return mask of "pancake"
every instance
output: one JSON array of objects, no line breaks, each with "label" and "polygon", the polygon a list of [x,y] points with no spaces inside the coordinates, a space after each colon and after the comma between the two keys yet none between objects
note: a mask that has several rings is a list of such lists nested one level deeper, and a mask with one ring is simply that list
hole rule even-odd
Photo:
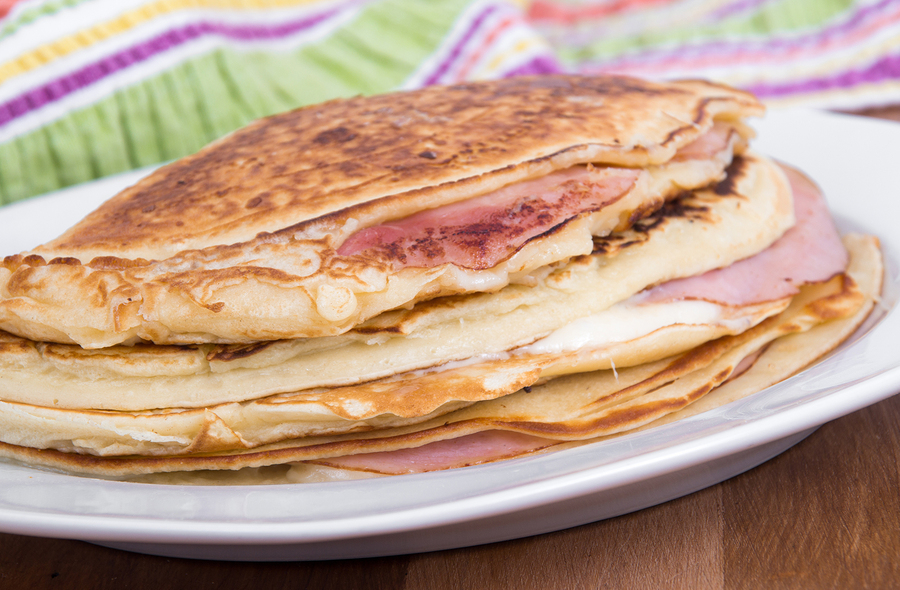
[{"label": "pancake", "polygon": [[[769,246],[794,223],[791,193],[785,176],[772,161],[750,152],[729,167],[729,176],[712,188],[686,193],[628,230],[596,240],[594,254],[574,259],[533,285],[511,285],[495,293],[435,299],[408,309],[382,314],[344,334],[332,337],[255,343],[251,345],[164,346],[147,344],[87,350],[75,345],[36,342],[0,332],[1,400],[66,409],[137,411],[168,408],[201,408],[226,403],[243,402],[286,392],[353,385],[482,355],[495,355],[530,344],[574,320],[604,310],[652,285],[680,277],[695,275],[743,259]],[[721,327],[713,327],[682,342],[673,337],[660,345],[660,351],[643,346],[630,363],[622,352],[616,356],[621,367],[661,357],[724,333]],[[762,312],[752,308],[745,313],[754,316]]]},{"label": "pancake", "polygon": [[[784,256],[785,247],[796,250],[798,243],[820,253],[829,250],[828,240],[811,239],[819,210],[831,224],[820,198],[796,171],[788,170],[798,213],[797,224],[763,252],[702,276],[666,282],[591,316],[580,318],[541,340],[509,351],[501,359],[477,355],[463,363],[451,363],[426,371],[414,371],[354,386],[300,391],[247,402],[140,412],[81,411],[6,402],[0,403],[0,435],[5,443],[107,457],[110,462],[85,461],[99,468],[129,469],[115,457],[139,454],[167,458],[169,462],[129,457],[133,470],[152,464],[163,469],[207,469],[209,457],[228,457],[224,465],[255,466],[243,460],[260,452],[276,463],[285,460],[283,451],[269,453],[273,444],[292,444],[293,460],[328,458],[338,448],[358,454],[395,450],[499,428],[546,439],[548,432],[565,441],[611,434],[611,428],[631,429],[688,405],[728,378],[742,358],[786,334],[804,331],[820,323],[852,316],[871,303],[881,275],[878,249],[873,240],[850,240],[852,258],[845,274],[843,258],[810,276],[809,257],[800,257],[799,271],[779,272],[771,282],[778,287],[801,276],[806,283],[797,293],[772,299],[767,288],[761,300],[723,306],[731,313],[717,323],[692,322],[682,306],[718,307],[709,301],[655,301],[653,293],[670,290],[673,283],[689,298],[714,295],[706,290],[691,292],[685,281],[715,284],[721,275],[731,282],[739,281],[732,269],[754,272],[753,260]],[[634,308],[640,318],[655,315],[647,306],[679,307],[669,323],[642,325],[637,332],[610,336],[612,325],[641,323],[628,314]],[[703,382],[687,391],[666,386],[668,393],[660,397],[661,386],[689,374]],[[590,320],[588,333],[602,335],[605,339],[572,338],[567,332],[584,319]],[[819,341],[826,351],[846,336],[846,328]],[[699,236],[716,226],[679,219]],[[736,199],[747,206],[750,199],[740,193],[715,197],[719,203]],[[553,380],[539,389],[535,385],[565,373],[577,376]],[[609,372],[621,391],[610,394]],[[638,386],[619,374],[641,376]],[[716,219],[719,210],[709,207],[706,219]],[[390,450],[380,446],[386,438],[396,443]],[[593,415],[609,405],[613,414]],[[608,242],[619,243],[625,236],[616,236]],[[610,368],[602,378],[595,371]],[[324,454],[308,455],[310,447]],[[574,393],[562,394],[569,383]],[[596,396],[596,401],[586,401],[583,395]]]},{"label": "pancake", "polygon": [[[847,272],[827,281],[805,286],[785,311],[740,334],[717,339],[677,356],[620,370],[606,370],[558,378],[495,400],[482,402],[415,425],[339,435],[294,439],[246,450],[162,456],[103,457],[0,444],[0,455],[70,472],[115,477],[180,471],[257,469],[264,466],[311,462],[338,469],[338,474],[312,470],[317,479],[354,477],[340,471],[396,474],[475,464],[564,446],[566,442],[586,443],[645,427],[690,408],[721,387],[724,394],[707,407],[738,399],[795,373],[845,340],[866,318],[881,287],[882,268],[877,239],[853,235],[845,240],[852,254]],[[733,378],[743,359],[763,350],[751,368]],[[437,445],[441,459],[426,456],[431,445]],[[143,481],[170,482],[165,476],[155,476]],[[514,433],[492,441],[494,432]],[[400,470],[394,452],[401,452]],[[282,481],[297,481],[299,477],[287,477]]]},{"label": "pancake", "polygon": [[0,272],[0,456],[66,472],[103,477],[162,477],[159,473],[237,471],[242,482],[254,478],[318,481],[444,469],[597,442],[741,397],[794,373],[841,343],[865,317],[880,289],[881,263],[877,239],[849,235],[843,245],[818,187],[800,172],[752,151],[743,117],[762,113],[758,101],[741,92],[703,82],[648,83],[624,78],[551,76],[482,83],[326,103],[261,120],[119,193],[55,241],[3,260]]},{"label": "pancake", "polygon": [[751,133],[741,119],[762,113],[762,106],[749,94],[709,83],[693,81],[659,84],[618,77],[548,76],[476,83],[397,94],[332,101],[264,119],[156,172],[116,196],[57,239],[34,250],[5,258],[0,268],[0,329],[29,339],[99,348],[145,341],[160,344],[241,343],[338,335],[385,311],[440,296],[497,290],[510,283],[528,282],[541,269],[591,251],[593,236],[621,230],[679,193],[720,180],[734,153],[741,153]]}]

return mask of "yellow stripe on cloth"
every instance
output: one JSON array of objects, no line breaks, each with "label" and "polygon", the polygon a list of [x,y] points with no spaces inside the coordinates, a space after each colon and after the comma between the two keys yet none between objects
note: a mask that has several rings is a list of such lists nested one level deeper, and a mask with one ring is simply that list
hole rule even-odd
[{"label": "yellow stripe on cloth", "polygon": [[261,10],[313,4],[322,0],[156,0],[137,9],[123,14],[112,20],[104,22],[41,46],[5,63],[0,64],[0,84],[74,52],[88,47],[134,28],[141,24],[169,13],[187,9]]}]

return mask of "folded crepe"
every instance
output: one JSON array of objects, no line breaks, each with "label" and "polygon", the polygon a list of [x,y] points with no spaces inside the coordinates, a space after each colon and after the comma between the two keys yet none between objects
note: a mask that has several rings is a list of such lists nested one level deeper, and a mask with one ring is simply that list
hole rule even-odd
[{"label": "folded crepe", "polygon": [[526,283],[548,266],[592,251],[592,237],[620,229],[684,190],[702,187],[720,179],[734,152],[741,152],[750,134],[742,118],[763,113],[761,105],[749,94],[703,82],[650,83],[627,78],[550,76],[507,80],[329,102],[264,119],[158,171],[113,198],[59,238],[32,251],[6,258],[0,266],[0,329],[35,340],[99,348],[142,341],[160,344],[237,343],[337,335],[383,312],[433,297],[497,290],[510,283]]},{"label": "folded crepe", "polygon": [[[751,96],[701,81],[660,85],[619,78],[549,77],[486,83],[329,103],[264,120],[162,170],[110,200],[57,240],[28,253],[7,257],[0,269],[0,455],[69,472],[118,477],[181,471],[250,470],[281,464],[281,481],[308,481],[448,468],[562,447],[639,428],[709,399],[732,399],[792,374],[836,346],[864,319],[880,289],[881,265],[877,240],[855,236],[842,244],[818,189],[809,179],[746,148],[750,134],[739,118],[761,110]],[[805,332],[818,334],[790,355],[774,344]],[[748,381],[774,353],[778,372]],[[333,294],[353,308],[346,316],[332,314]],[[740,394],[709,395],[730,388]]]},{"label": "folded crepe", "polygon": [[[575,258],[532,285],[511,285],[494,293],[432,299],[410,308],[387,312],[337,336],[262,342],[245,345],[119,345],[101,349],[84,349],[76,345],[38,342],[11,335],[2,336],[0,399],[70,409],[133,411],[163,408],[203,408],[225,403],[243,402],[281,393],[365,383],[402,373],[490,355],[505,355],[509,350],[531,344],[571,322],[602,311],[652,285],[680,277],[698,274],[752,255],[774,242],[794,221],[791,193],[782,171],[766,158],[749,154],[734,162],[726,179],[708,189],[686,193],[626,231],[618,232],[596,241],[593,254]],[[782,307],[781,301],[720,311],[723,316],[770,314]],[[654,353],[645,347],[635,349],[637,363]]]}]

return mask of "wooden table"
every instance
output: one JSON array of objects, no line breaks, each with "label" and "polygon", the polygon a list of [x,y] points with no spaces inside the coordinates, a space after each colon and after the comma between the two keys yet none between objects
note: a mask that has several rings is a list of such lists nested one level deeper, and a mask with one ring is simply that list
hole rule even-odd
[{"label": "wooden table", "polygon": [[[900,586],[900,395],[830,423],[786,453],[742,475],[686,497],[628,515],[551,534],[485,546],[426,554],[376,559],[304,563],[237,563],[183,560],[133,554],[76,541],[45,539],[0,534],[0,589],[96,589],[241,588],[254,589],[305,588],[428,589],[455,588],[503,589],[658,588],[887,588]],[[900,108],[872,110],[865,114],[900,120]]]}]

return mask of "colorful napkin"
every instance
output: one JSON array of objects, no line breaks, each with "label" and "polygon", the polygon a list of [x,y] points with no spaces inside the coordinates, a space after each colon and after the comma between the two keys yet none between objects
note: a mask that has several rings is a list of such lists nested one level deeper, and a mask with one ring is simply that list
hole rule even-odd
[{"label": "colorful napkin", "polygon": [[657,79],[696,77],[714,79],[753,91],[771,104],[812,106],[833,109],[849,109],[900,104],[900,0],[585,0],[578,2],[536,0],[529,6],[529,22],[551,45],[566,69],[584,73],[622,73]]},{"label": "colorful napkin", "polygon": [[651,78],[707,77],[752,90],[771,103],[849,109],[900,103],[900,0],[533,0],[195,0],[0,0],[0,95],[0,205],[100,177],[181,157],[258,117],[331,98],[514,75],[559,72],[633,74]]}]

